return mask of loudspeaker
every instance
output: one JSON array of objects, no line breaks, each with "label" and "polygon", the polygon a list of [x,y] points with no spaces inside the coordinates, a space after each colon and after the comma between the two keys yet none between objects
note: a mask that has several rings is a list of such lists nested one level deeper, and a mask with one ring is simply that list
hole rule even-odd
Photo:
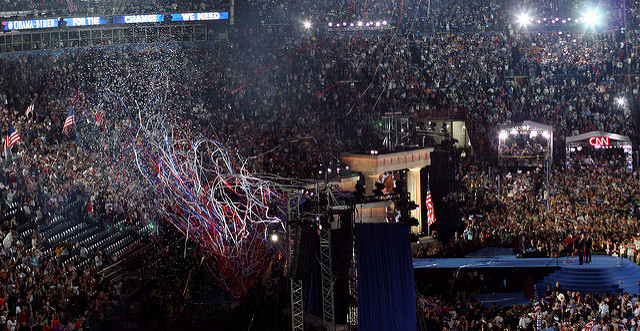
[{"label": "loudspeaker", "polygon": [[291,241],[292,249],[290,265],[290,274],[293,279],[298,280],[303,280],[311,272],[317,256],[319,252],[319,237],[316,225],[302,224],[291,228]]}]

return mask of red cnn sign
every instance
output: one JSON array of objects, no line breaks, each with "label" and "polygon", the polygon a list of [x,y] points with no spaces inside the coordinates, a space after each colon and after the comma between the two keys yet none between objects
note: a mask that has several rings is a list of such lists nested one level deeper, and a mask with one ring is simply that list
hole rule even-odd
[{"label": "red cnn sign", "polygon": [[609,146],[609,137],[590,137],[588,143],[592,146]]}]

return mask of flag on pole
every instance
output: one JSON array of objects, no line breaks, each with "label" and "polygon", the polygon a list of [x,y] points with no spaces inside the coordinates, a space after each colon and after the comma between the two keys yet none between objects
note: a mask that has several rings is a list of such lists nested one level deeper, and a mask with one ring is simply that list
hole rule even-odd
[{"label": "flag on pole", "polygon": [[73,113],[73,108],[71,108],[65,121],[63,126],[62,133],[66,133],[67,128],[75,124],[75,121]]},{"label": "flag on pole", "polygon": [[34,105],[35,101],[34,99],[32,102],[27,108],[25,112],[25,116],[29,116],[29,114],[33,113],[34,109]]},{"label": "flag on pole", "polygon": [[427,217],[427,223],[428,225],[432,225],[436,221],[435,217],[433,201],[432,200],[432,196],[430,191],[428,191],[426,195],[426,199]]},{"label": "flag on pole", "polygon": [[3,157],[7,157],[7,151],[19,141],[21,140],[19,134],[15,131],[11,125],[9,125],[8,133],[7,134],[3,142]]},{"label": "flag on pole", "polygon": [[14,129],[10,124],[7,136],[7,143],[9,148],[10,148],[16,144],[17,142],[21,140],[20,136],[19,135]]}]

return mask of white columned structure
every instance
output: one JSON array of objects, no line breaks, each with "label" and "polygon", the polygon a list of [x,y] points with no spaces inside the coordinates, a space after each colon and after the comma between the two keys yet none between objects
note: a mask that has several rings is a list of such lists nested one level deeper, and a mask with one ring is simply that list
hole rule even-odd
[{"label": "white columned structure", "polygon": [[412,227],[412,232],[419,232],[418,230],[422,225],[422,217],[421,208],[423,204],[423,200],[421,194],[421,181],[420,172],[421,168],[410,168],[407,174],[407,190],[409,193],[412,200],[418,204],[418,209],[411,211],[412,216],[419,220],[418,221],[420,225],[419,227]]},{"label": "white columned structure", "polygon": [[[419,205],[418,209],[412,212],[412,216],[419,220],[419,227],[412,227],[412,232],[417,233],[422,226],[422,217],[423,198],[421,194],[421,183],[420,170],[425,167],[431,165],[431,157],[430,155],[434,148],[422,148],[418,149],[384,154],[361,154],[343,153],[341,156],[343,162],[348,165],[350,170],[356,172],[360,172],[365,178],[365,191],[366,195],[372,195],[375,183],[379,181],[379,176],[385,172],[392,172],[400,170],[408,170],[407,177],[407,192],[409,192],[411,200],[415,201]],[[384,218],[378,221],[385,222]]]}]

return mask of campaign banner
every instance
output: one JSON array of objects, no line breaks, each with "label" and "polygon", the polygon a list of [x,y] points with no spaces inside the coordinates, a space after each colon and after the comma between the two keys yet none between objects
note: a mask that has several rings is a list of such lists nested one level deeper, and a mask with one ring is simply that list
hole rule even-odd
[{"label": "campaign banner", "polygon": [[229,12],[204,12],[202,13],[177,13],[171,14],[172,20],[173,22],[180,21],[195,21],[218,20],[224,20],[229,19]]},{"label": "campaign banner", "polygon": [[118,24],[132,24],[145,23],[149,23],[164,22],[164,14],[150,14],[148,15],[133,15],[117,16],[113,16],[113,23]]},{"label": "campaign banner", "polygon": [[59,23],[58,19],[39,19],[37,20],[29,20],[9,21],[3,22],[5,31],[16,30],[38,29],[49,28],[53,28],[58,27],[58,23]]},{"label": "campaign banner", "polygon": [[66,22],[66,26],[69,27],[87,26],[108,24],[108,20],[107,17],[73,17],[71,18],[63,18],[63,21]]}]

